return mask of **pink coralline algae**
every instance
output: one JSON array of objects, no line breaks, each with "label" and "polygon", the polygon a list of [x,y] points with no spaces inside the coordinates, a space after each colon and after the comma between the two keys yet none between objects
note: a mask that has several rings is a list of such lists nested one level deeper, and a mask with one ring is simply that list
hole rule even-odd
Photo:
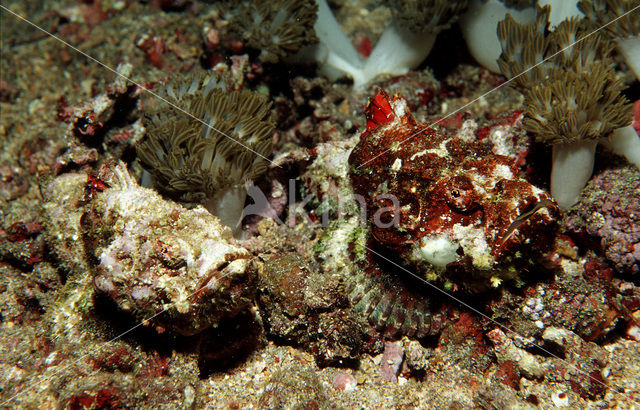
[{"label": "pink coralline algae", "polygon": [[334,376],[332,380],[332,384],[335,389],[348,392],[354,390],[357,385],[357,380],[353,375],[345,373],[339,373]]},{"label": "pink coralline algae", "polygon": [[632,167],[620,169],[607,170],[591,180],[584,193],[580,204],[571,211],[567,222],[569,229],[577,233],[583,230],[588,234],[599,239],[602,250],[604,255],[616,271],[636,274],[640,273],[640,173]]},{"label": "pink coralline algae", "polygon": [[537,188],[522,178],[512,159],[493,152],[491,141],[475,139],[474,135],[449,136],[415,121],[404,99],[397,97],[391,98],[381,90],[366,107],[367,129],[350,155],[351,177],[355,193],[365,198],[372,240],[419,270],[427,280],[439,280],[452,289],[464,288],[476,291],[498,286],[504,280],[520,281],[524,275],[539,270],[537,263],[552,248],[556,232],[559,209],[549,194]]},{"label": "pink coralline algae", "polygon": [[404,357],[404,353],[401,342],[386,342],[382,358],[380,373],[383,379],[393,382],[397,382],[397,377]]}]

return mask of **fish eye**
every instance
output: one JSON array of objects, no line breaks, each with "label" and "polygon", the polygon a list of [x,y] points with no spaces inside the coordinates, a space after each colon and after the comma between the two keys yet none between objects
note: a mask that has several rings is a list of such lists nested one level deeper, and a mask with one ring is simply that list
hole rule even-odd
[{"label": "fish eye", "polygon": [[479,207],[478,198],[473,187],[473,185],[469,178],[461,175],[447,182],[447,187],[444,193],[445,199],[451,210],[460,213],[467,213],[473,211]]}]

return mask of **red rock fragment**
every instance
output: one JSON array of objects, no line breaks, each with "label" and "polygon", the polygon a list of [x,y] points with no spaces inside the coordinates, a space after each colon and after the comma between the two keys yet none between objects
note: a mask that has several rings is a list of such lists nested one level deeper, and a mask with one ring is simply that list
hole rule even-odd
[{"label": "red rock fragment", "polygon": [[583,275],[587,280],[592,280],[601,281],[605,283],[609,283],[613,277],[613,269],[601,261],[593,259],[586,262],[584,266],[584,270]]},{"label": "red rock fragment", "polygon": [[7,103],[11,102],[18,94],[18,89],[13,84],[9,83],[3,79],[0,78],[0,101]]},{"label": "red rock fragment", "polygon": [[157,352],[150,356],[148,362],[141,367],[139,374],[142,377],[160,377],[168,375],[168,367],[167,363],[166,358],[160,356]]},{"label": "red rock fragment", "polygon": [[496,378],[502,383],[516,390],[520,389],[519,388],[519,382],[520,374],[518,369],[514,362],[510,360],[508,360],[499,365],[499,367],[495,374]]},{"label": "red rock fragment", "polygon": [[131,349],[125,345],[119,345],[111,349],[108,348],[103,352],[90,359],[94,367],[93,368],[106,370],[112,372],[117,370],[123,372],[129,372],[133,369],[134,359]]},{"label": "red rock fragment", "polygon": [[112,387],[107,387],[99,390],[84,392],[78,395],[70,397],[67,401],[66,406],[70,409],[74,410],[87,409],[97,409],[118,408],[122,408],[121,393]]},{"label": "red rock fragment", "polygon": [[431,89],[423,89],[422,91],[418,92],[417,96],[418,95],[422,104],[427,107],[434,99],[436,95],[436,94],[435,90]]},{"label": "red rock fragment", "polygon": [[358,33],[354,39],[354,43],[355,47],[363,58],[368,58],[372,51],[372,44],[369,38],[362,33]]},{"label": "red rock fragment", "polygon": [[166,50],[165,44],[161,37],[157,36],[152,37],[145,34],[141,38],[136,41],[136,46],[144,52],[148,62],[155,67],[160,68],[163,66],[162,57]]},{"label": "red rock fragment", "polygon": [[633,126],[637,133],[640,135],[640,99],[633,104],[633,109],[634,117]]},{"label": "red rock fragment", "polygon": [[38,222],[16,222],[9,227],[6,232],[7,234],[7,239],[12,242],[18,242],[25,241],[32,237],[36,236],[38,234],[42,231],[42,225]]},{"label": "red rock fragment", "polygon": [[244,44],[239,40],[235,40],[231,42],[231,49],[233,54],[240,54],[243,52],[244,48]]},{"label": "red rock fragment", "polygon": [[483,342],[483,331],[481,323],[470,312],[460,312],[458,320],[454,322],[452,321],[443,334],[439,342],[440,345],[453,343],[460,344],[469,339],[474,340],[477,344],[482,345],[486,348]]},{"label": "red rock fragment", "polygon": [[127,127],[127,128],[117,133],[111,137],[111,140],[117,143],[123,143],[128,142],[135,134],[135,130],[131,127]]}]

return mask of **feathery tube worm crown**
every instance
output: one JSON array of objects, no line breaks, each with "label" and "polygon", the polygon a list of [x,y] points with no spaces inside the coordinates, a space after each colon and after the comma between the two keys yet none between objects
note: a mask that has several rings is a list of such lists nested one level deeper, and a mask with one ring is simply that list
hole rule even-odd
[{"label": "feathery tube worm crown", "polygon": [[250,48],[261,51],[258,57],[262,62],[275,63],[293,55],[304,47],[317,41],[313,28],[317,15],[317,7],[314,2],[306,0],[278,0],[274,1],[231,3],[220,6],[222,14],[230,21],[228,28],[236,35],[241,38]]},{"label": "feathery tube worm crown", "polygon": [[552,165],[551,192],[561,207],[567,209],[576,203],[593,170],[593,158],[597,141],[610,137],[613,131],[629,124],[631,117],[631,107],[621,92],[623,87],[611,65],[610,53],[614,44],[597,33],[587,36],[590,32],[585,22],[574,17],[561,22],[554,31],[549,31],[548,17],[550,10],[548,6],[537,9],[536,23],[527,25],[519,24],[509,16],[498,25],[498,33],[503,50],[498,63],[504,75],[514,79],[514,83],[525,94],[525,112],[524,127],[539,141],[552,146]]},{"label": "feathery tube worm crown", "polygon": [[231,227],[237,236],[240,232],[240,226],[248,182],[262,174],[267,168],[266,158],[271,154],[274,123],[270,118],[270,103],[265,96],[255,92],[243,90],[229,91],[218,78],[201,75],[166,87],[164,95],[167,100],[194,116],[192,117],[170,105],[164,103],[154,111],[146,114],[143,120],[147,130],[146,137],[136,146],[141,165],[151,174],[153,184],[159,191],[176,200],[189,204],[202,204],[225,224]]}]

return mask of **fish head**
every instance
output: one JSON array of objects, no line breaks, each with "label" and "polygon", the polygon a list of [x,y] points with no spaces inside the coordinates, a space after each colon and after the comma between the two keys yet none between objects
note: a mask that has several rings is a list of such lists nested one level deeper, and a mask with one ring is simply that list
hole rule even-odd
[{"label": "fish head", "polygon": [[502,278],[515,278],[518,271],[530,268],[553,245],[561,211],[549,194],[526,181],[510,158],[494,154],[486,142],[472,141],[444,134],[426,125],[417,123],[409,111],[406,102],[398,97],[392,98],[380,91],[367,107],[367,129],[350,155],[351,179],[355,193],[363,197],[368,223],[374,240],[408,263],[418,267],[429,278],[445,277],[449,280],[464,284],[470,278],[489,278],[494,284]]}]

